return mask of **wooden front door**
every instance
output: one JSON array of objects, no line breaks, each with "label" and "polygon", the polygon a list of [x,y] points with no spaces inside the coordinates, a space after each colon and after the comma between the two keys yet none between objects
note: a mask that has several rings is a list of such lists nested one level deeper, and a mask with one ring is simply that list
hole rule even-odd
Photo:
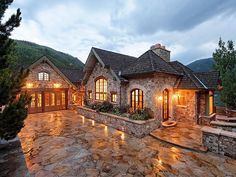
[{"label": "wooden front door", "polygon": [[29,106],[29,113],[35,113],[53,111],[67,109],[68,97],[68,92],[65,88],[64,90],[62,89],[58,90],[48,89],[49,90],[37,91],[31,91],[30,94],[32,98],[31,102]]},{"label": "wooden front door", "polygon": [[29,106],[29,112],[32,113],[38,113],[43,111],[42,98],[42,93],[40,92],[32,92],[31,94],[30,92],[31,98],[32,96],[31,102]]},{"label": "wooden front door", "polygon": [[163,121],[167,121],[169,118],[169,93],[168,89],[165,89],[163,92]]}]

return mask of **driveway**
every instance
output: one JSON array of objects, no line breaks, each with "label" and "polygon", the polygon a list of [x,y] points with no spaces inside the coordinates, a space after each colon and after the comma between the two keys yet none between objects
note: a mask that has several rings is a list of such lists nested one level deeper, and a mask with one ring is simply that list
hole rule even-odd
[{"label": "driveway", "polygon": [[74,111],[57,111],[59,112],[42,113],[29,115],[25,123],[25,126],[19,135],[25,156],[28,169],[31,175],[39,177],[68,176],[105,176],[109,177],[116,176],[182,176],[180,177],[189,176],[193,177],[196,176],[203,177],[214,176],[236,176],[236,160],[210,153],[202,153],[194,152],[176,147],[159,141],[149,136],[139,139],[101,124],[95,123],[88,119],[83,118]]}]

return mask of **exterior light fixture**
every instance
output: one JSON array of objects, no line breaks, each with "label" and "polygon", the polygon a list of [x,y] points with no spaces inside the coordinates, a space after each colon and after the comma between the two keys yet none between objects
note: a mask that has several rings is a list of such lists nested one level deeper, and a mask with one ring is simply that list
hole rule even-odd
[{"label": "exterior light fixture", "polygon": [[121,136],[121,140],[124,140],[125,139],[125,135],[122,131]]},{"label": "exterior light fixture", "polygon": [[32,88],[33,87],[33,83],[27,83],[26,86],[28,88]]},{"label": "exterior light fixture", "polygon": [[59,83],[55,83],[53,84],[54,88],[60,88],[61,86],[61,84]]},{"label": "exterior light fixture", "polygon": [[95,126],[95,122],[96,121],[92,120],[92,126]]},{"label": "exterior light fixture", "polygon": [[178,98],[178,94],[174,94],[173,97],[173,99],[177,99]]},{"label": "exterior light fixture", "polygon": [[161,97],[160,95],[158,98],[159,101],[162,101],[163,99],[162,95]]}]

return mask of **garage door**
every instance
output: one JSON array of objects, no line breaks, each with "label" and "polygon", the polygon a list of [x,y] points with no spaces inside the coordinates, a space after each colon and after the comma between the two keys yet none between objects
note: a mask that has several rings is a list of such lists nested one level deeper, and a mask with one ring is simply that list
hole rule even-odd
[{"label": "garage door", "polygon": [[30,94],[32,98],[31,102],[29,106],[29,113],[36,113],[43,112],[60,110],[67,109],[67,92],[66,90],[62,90],[62,91],[40,91],[31,92]]}]

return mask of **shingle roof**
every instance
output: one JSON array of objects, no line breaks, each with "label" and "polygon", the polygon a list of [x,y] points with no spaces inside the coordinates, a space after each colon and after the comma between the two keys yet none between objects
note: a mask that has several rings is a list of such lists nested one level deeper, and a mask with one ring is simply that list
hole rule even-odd
[{"label": "shingle roof", "polygon": [[82,81],[84,75],[83,70],[84,69],[75,69],[61,68],[57,68],[73,83],[77,83]]},{"label": "shingle roof", "polygon": [[137,61],[125,69],[122,75],[126,76],[129,75],[137,74],[148,73],[156,72],[172,74],[179,75],[179,74],[169,63],[164,60],[151,50],[149,50],[146,52],[137,59]]},{"label": "shingle roof", "polygon": [[218,84],[219,74],[217,71],[212,71],[210,72],[202,72],[194,73],[204,84],[205,85],[206,85],[208,89],[216,89]]},{"label": "shingle roof", "polygon": [[179,62],[177,61],[172,61],[174,62],[170,62],[170,63],[175,70],[179,72],[179,73],[183,75],[180,81],[176,87],[180,89],[205,89],[207,88],[201,80],[197,77],[195,75],[192,70],[185,66]]},{"label": "shingle roof", "polygon": [[111,67],[114,72],[118,75],[119,75],[119,71],[121,71],[121,73],[129,66],[135,62],[136,62],[137,58],[135,57],[122,54],[121,54],[114,52],[101,49],[95,48],[93,46],[93,48],[100,58],[104,63],[106,66]]}]

